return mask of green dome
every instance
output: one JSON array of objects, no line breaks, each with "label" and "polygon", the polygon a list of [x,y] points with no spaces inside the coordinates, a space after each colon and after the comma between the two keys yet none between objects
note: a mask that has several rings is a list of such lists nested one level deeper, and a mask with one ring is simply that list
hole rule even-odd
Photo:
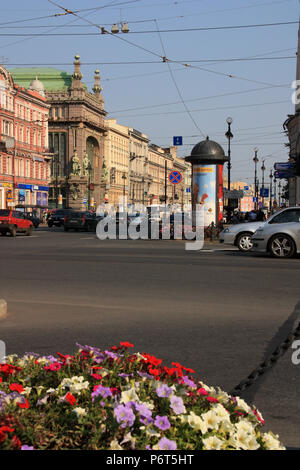
[{"label": "green dome", "polygon": [[37,78],[43,83],[45,91],[65,91],[71,86],[72,80],[72,75],[64,71],[59,70],[51,68],[15,68],[11,69],[8,69],[9,73],[12,75],[14,82],[28,90],[31,82]]}]

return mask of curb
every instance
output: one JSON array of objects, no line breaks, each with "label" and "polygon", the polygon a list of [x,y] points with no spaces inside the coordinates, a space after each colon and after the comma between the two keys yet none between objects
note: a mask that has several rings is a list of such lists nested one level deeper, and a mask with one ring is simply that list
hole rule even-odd
[{"label": "curb", "polygon": [[0,299],[0,321],[3,317],[4,319],[7,315],[7,303],[4,299]]}]

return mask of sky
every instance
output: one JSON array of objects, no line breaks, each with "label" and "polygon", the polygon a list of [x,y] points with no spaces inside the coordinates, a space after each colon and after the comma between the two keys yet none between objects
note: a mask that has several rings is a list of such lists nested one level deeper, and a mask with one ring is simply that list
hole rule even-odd
[{"label": "sky", "polygon": [[[208,137],[222,145],[227,154],[228,143],[225,133],[227,129],[227,116],[232,118],[231,157],[232,161],[231,180],[252,184],[254,179],[254,147],[258,148],[259,170],[264,159],[267,178],[274,163],[288,160],[287,138],[282,125],[289,114],[294,114],[291,83],[295,80],[299,13],[299,0],[63,0],[16,0],[11,4],[4,0],[0,0],[1,8],[0,29],[0,62],[7,68],[34,66],[49,67],[72,73],[75,53],[81,56],[83,81],[91,91],[95,69],[100,69],[102,93],[108,118],[116,119],[118,123],[134,128],[147,135],[153,144],[164,147],[172,145],[174,136],[183,136],[183,145],[178,147],[178,155],[182,157],[189,155],[194,145]],[[112,24],[118,24],[119,34],[111,34]],[[125,22],[130,29],[128,33],[121,32],[121,27]],[[101,34],[101,27],[108,33]]]}]

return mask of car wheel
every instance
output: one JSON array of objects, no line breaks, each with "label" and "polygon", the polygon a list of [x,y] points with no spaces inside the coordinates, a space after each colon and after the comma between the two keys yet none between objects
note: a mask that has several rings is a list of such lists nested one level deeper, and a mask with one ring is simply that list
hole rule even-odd
[{"label": "car wheel", "polygon": [[6,232],[7,234],[6,230],[5,232],[1,232],[2,237],[3,236],[6,236]]},{"label": "car wheel", "polygon": [[17,231],[16,227],[14,227],[10,230],[12,231],[10,232],[12,237],[16,237],[17,233]]},{"label": "car wheel", "polygon": [[251,250],[253,246],[253,244],[251,240],[252,234],[253,233],[248,232],[247,233],[243,233],[240,235],[239,236],[237,240],[237,246],[241,252],[247,252]]},{"label": "car wheel", "polygon": [[64,231],[67,232],[68,232],[69,228],[68,230],[68,227],[64,226]]},{"label": "car wheel", "polygon": [[271,239],[269,245],[269,250],[272,256],[280,258],[290,258],[294,256],[295,252],[295,244],[291,237],[287,235],[283,234],[277,234],[279,235],[274,235]]},{"label": "car wheel", "polygon": [[48,227],[51,228],[53,226],[53,222],[48,222]]},{"label": "car wheel", "polygon": [[26,232],[26,236],[30,236],[32,232],[32,227],[29,227]]}]

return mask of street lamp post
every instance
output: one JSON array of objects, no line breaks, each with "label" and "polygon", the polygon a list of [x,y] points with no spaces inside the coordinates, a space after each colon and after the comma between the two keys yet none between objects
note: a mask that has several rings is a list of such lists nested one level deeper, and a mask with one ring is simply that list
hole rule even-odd
[{"label": "street lamp post", "polygon": [[255,192],[255,210],[257,210],[258,193],[257,176],[257,164],[259,160],[257,156],[258,150],[257,148],[254,148],[255,155],[253,159],[253,160],[255,164],[255,176],[254,180]]},{"label": "street lamp post", "polygon": [[279,207],[281,207],[281,181],[279,181],[278,188],[278,193]]},{"label": "street lamp post", "polygon": [[271,168],[269,177],[270,179],[270,197],[269,210],[271,214],[272,210],[272,207],[273,203],[272,205],[273,200],[272,196],[273,188],[272,184],[273,182],[273,173]]},{"label": "street lamp post", "polygon": [[273,179],[274,185],[274,202],[275,200],[277,204],[277,180],[274,176],[274,181]]},{"label": "street lamp post", "polygon": [[124,185],[123,183],[123,212],[125,209],[125,205],[126,189],[126,175],[124,172],[122,176],[123,181]]},{"label": "street lamp post", "polygon": [[266,168],[264,162],[266,160],[263,160],[262,163],[262,168],[261,166],[262,174],[262,207],[264,207],[264,175]]},{"label": "street lamp post", "polygon": [[92,165],[90,161],[89,160],[87,168],[88,172],[88,210],[90,210],[90,198],[91,200],[90,196],[91,184],[91,179]]},{"label": "street lamp post", "polygon": [[[227,163],[228,169],[228,191],[230,191],[231,187],[231,139],[233,138],[233,134],[231,132],[231,125],[233,121],[234,120],[230,117],[229,116],[226,120],[228,126],[228,130],[225,134],[228,140],[228,165]],[[227,222],[229,221],[231,213],[231,199],[228,199],[228,205]]]}]

